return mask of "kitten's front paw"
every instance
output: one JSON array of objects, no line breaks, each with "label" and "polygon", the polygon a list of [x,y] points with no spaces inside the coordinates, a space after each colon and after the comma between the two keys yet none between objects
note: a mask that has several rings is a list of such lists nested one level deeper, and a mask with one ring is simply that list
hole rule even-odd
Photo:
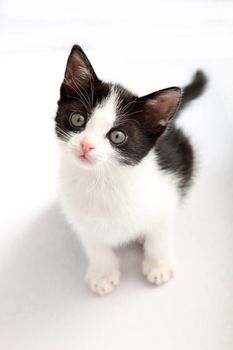
[{"label": "kitten's front paw", "polygon": [[165,263],[161,263],[159,264],[151,260],[144,260],[142,268],[143,273],[147,278],[147,280],[151,283],[158,285],[168,282],[173,276],[174,278],[174,268],[170,265]]},{"label": "kitten's front paw", "polygon": [[120,271],[118,270],[114,270],[109,272],[105,272],[94,269],[89,269],[87,273],[86,280],[91,290],[98,294],[102,296],[107,294],[113,291],[114,288],[119,285],[120,279]]}]

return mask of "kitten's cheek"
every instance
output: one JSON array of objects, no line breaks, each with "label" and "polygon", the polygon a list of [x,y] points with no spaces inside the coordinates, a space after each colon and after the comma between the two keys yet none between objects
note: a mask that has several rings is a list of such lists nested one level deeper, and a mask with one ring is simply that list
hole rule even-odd
[{"label": "kitten's cheek", "polygon": [[81,151],[75,148],[71,148],[71,151],[73,155],[76,159],[79,159],[81,152]]}]

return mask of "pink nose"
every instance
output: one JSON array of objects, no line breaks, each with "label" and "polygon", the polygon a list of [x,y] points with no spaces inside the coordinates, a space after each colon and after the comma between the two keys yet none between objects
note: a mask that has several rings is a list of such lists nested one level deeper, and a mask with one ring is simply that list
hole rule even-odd
[{"label": "pink nose", "polygon": [[91,150],[95,149],[95,147],[87,141],[82,141],[81,144],[83,155],[85,155],[91,151]]}]

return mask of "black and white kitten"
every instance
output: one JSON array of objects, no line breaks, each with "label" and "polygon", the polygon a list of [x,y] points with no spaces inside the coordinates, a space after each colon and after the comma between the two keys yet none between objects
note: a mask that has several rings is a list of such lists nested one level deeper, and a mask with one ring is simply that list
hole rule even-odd
[{"label": "black and white kitten", "polygon": [[111,292],[120,282],[119,262],[112,248],[141,236],[145,236],[142,270],[148,281],[158,285],[168,281],[174,274],[174,264],[172,244],[177,209],[181,198],[186,192],[191,182],[193,170],[193,149],[181,130],[177,129],[173,123],[174,117],[190,100],[199,96],[205,87],[206,79],[202,72],[197,72],[192,82],[182,90],[176,86],[158,91],[142,97],[138,97],[119,85],[101,81],[97,76],[84,52],[79,46],[75,45],[72,49],[67,64],[64,81],[61,86],[56,119],[56,130],[61,148],[61,205],[67,218],[81,239],[89,260],[87,275],[87,281],[91,289],[101,295]]}]

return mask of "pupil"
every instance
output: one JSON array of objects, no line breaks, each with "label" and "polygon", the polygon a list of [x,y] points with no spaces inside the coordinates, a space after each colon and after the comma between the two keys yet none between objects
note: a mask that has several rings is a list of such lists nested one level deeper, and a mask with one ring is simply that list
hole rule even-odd
[{"label": "pupil", "polygon": [[82,124],[83,120],[82,121],[82,117],[79,116],[77,120],[78,125],[79,124]]}]

